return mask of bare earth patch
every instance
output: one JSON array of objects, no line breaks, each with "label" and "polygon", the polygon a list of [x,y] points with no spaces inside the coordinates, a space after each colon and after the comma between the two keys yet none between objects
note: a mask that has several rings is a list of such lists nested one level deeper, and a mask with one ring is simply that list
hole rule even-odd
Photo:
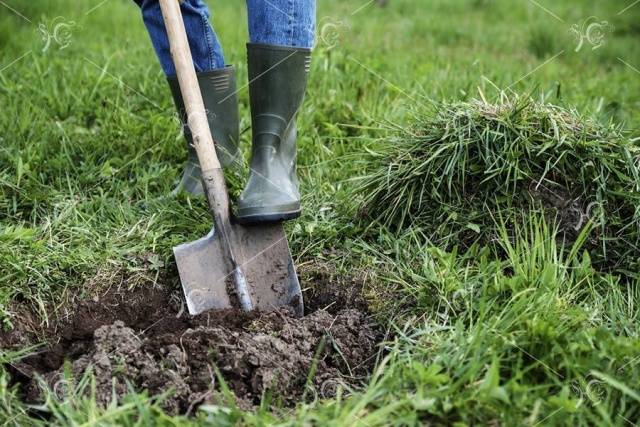
[{"label": "bare earth patch", "polygon": [[[332,286],[331,281],[316,273],[308,277],[316,282],[305,295],[308,315],[298,319],[286,311],[267,313],[245,313],[234,310],[207,313],[194,317],[190,317],[182,305],[179,293],[163,287],[141,286],[132,291],[112,290],[98,297],[80,302],[68,318],[61,319],[45,332],[52,338],[42,350],[8,367],[22,388],[26,402],[39,402],[45,386],[62,398],[71,385],[62,371],[71,372],[74,384],[89,370],[95,377],[97,400],[103,405],[126,394],[130,383],[139,391],[146,390],[152,395],[170,393],[162,405],[172,413],[189,413],[202,403],[225,403],[221,393],[221,378],[235,395],[236,404],[243,408],[250,408],[260,403],[265,394],[270,394],[273,403],[292,405],[304,395],[331,397],[338,387],[358,387],[373,367],[381,338],[380,330],[369,316],[357,285],[342,282]],[[25,332],[0,335],[2,347],[25,343]]]}]

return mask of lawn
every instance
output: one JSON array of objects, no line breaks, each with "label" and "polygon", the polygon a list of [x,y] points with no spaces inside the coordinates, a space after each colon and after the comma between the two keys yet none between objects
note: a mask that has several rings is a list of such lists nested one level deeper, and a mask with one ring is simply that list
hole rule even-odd
[{"label": "lawn", "polygon": [[[299,379],[305,390],[291,401],[269,387],[248,406],[234,398],[234,383],[214,366],[216,399],[186,411],[166,406],[177,390],[155,395],[138,384],[120,384],[119,400],[97,395],[92,371],[78,377],[68,362],[62,366],[66,387],[42,391],[37,402],[27,401],[26,383],[37,373],[21,372],[21,364],[47,351],[47,340],[81,309],[94,316],[91,302],[116,293],[126,315],[154,302],[179,305],[180,286],[171,247],[207,234],[211,222],[204,199],[170,195],[186,155],[170,95],[135,4],[129,0],[0,1],[0,344],[0,422],[4,425],[581,425],[633,426],[640,422],[640,31],[640,5],[630,0],[589,1],[453,0],[319,1],[318,36],[305,103],[299,114],[299,174],[303,199],[303,217],[286,224],[289,243],[310,305],[315,309],[356,306],[376,331],[376,344],[366,368],[325,394],[313,378],[326,338],[307,355],[313,362]],[[245,166],[227,173],[231,194],[238,195],[244,181],[250,136],[245,54],[246,8],[239,2],[208,2],[229,63],[237,64]],[[561,196],[535,198],[541,182],[559,184]],[[152,300],[147,291],[173,295]],[[322,323],[324,310],[309,314]],[[357,297],[341,298],[357,288]],[[323,295],[325,285],[336,293]]]}]

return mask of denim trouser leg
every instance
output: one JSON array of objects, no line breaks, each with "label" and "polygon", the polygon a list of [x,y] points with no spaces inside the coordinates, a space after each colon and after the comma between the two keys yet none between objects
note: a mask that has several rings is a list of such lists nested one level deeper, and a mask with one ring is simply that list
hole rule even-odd
[{"label": "denim trouser leg", "polygon": [[250,42],[255,43],[310,48],[314,45],[316,13],[316,0],[246,0],[248,12],[248,19]]},{"label": "denim trouser leg", "polygon": [[[250,42],[256,43],[310,48],[314,45],[316,12],[316,0],[246,0],[248,12]],[[196,71],[201,72],[224,67],[225,63],[221,46],[215,33],[209,23],[209,11],[203,0],[184,0],[181,4],[181,9]],[[158,0],[134,0],[141,8],[144,21],[163,70],[168,77],[176,74],[170,52],[169,44]]]},{"label": "denim trouser leg", "polygon": [[[202,72],[224,67],[225,63],[221,46],[209,22],[209,11],[203,0],[184,0],[180,5],[194,64],[197,72]],[[133,0],[140,6],[144,22],[163,70],[167,76],[175,76],[175,69],[171,56],[169,43],[160,7],[158,0]]]}]

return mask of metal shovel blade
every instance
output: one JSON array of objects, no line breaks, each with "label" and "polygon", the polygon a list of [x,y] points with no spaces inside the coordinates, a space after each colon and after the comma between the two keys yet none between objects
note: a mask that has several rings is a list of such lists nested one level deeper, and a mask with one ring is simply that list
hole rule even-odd
[{"label": "metal shovel blade", "polygon": [[[301,290],[282,223],[254,225],[232,224],[233,232],[229,238],[235,240],[236,258],[245,276],[254,309],[262,311],[272,311],[276,308],[286,306],[292,309],[297,316],[302,316],[304,310]],[[173,248],[181,282],[186,297],[189,313],[195,315],[207,310],[239,307],[234,290],[232,273],[226,263],[220,241],[213,229],[207,236],[192,242],[179,245]]]}]

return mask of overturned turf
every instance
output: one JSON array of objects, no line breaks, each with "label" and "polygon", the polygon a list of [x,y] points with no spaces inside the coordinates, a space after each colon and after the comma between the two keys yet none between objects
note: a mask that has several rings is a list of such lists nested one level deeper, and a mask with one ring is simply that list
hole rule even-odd
[{"label": "overturned turf", "polygon": [[373,219],[394,230],[401,231],[411,227],[422,228],[432,242],[441,246],[470,246],[476,242],[491,245],[500,240],[504,223],[524,222],[532,215],[542,214],[558,227],[560,238],[570,246],[584,230],[587,234],[586,246],[595,266],[602,270],[636,271],[640,262],[640,143],[618,125],[601,123],[578,112],[535,100],[527,96],[503,96],[494,102],[482,100],[436,104],[416,117],[412,126],[395,130],[393,136],[382,138],[366,150],[370,170],[362,176],[353,196],[360,198],[359,212],[368,224]]},{"label": "overturned turf", "polygon": [[[235,403],[246,410],[258,404],[267,396],[276,405],[291,405],[304,396],[331,397],[339,387],[358,387],[367,376],[375,361],[381,334],[364,307],[362,299],[349,289],[348,298],[344,298],[344,290],[324,286],[323,290],[305,294],[312,312],[302,318],[296,318],[287,311],[268,313],[245,313],[233,310],[210,312],[194,317],[187,315],[177,292],[157,287],[142,287],[132,291],[111,291],[97,298],[82,301],[68,317],[59,319],[46,333],[53,336],[41,351],[12,364],[9,368],[28,402],[41,402],[47,389],[62,398],[76,387],[82,377],[89,372],[95,377],[97,402],[106,404],[127,394],[131,384],[138,391],[147,390],[150,396],[167,393],[162,405],[172,413],[190,413],[202,403],[228,404],[221,381],[233,392]],[[25,344],[24,335],[5,335],[3,345]],[[329,293],[333,293],[333,303],[329,308],[324,305]]]}]

